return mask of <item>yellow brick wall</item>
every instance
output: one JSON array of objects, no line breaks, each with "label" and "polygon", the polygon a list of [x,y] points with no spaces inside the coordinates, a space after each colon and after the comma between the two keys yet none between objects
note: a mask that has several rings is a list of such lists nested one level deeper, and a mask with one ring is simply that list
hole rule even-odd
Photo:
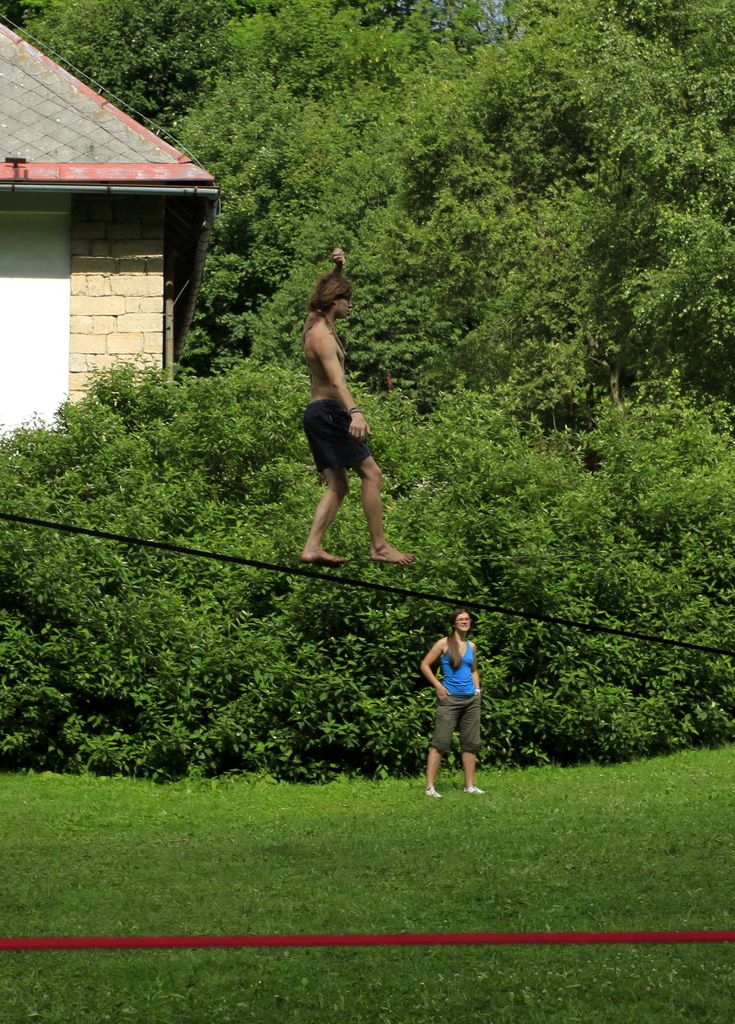
[{"label": "yellow brick wall", "polygon": [[160,197],[117,196],[113,197],[80,197],[73,200],[71,215],[71,296],[69,396],[73,401],[83,395],[94,371],[118,364],[161,367],[163,363],[163,307],[164,284],[163,267],[164,199]]}]

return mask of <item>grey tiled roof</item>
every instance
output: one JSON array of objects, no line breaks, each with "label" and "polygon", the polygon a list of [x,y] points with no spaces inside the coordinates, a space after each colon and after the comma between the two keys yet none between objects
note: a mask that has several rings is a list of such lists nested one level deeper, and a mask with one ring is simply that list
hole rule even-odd
[{"label": "grey tiled roof", "polygon": [[22,157],[30,162],[103,164],[120,163],[177,163],[177,157],[164,146],[159,146],[125,120],[119,111],[111,105],[100,106],[80,82],[57,65],[45,59],[36,51],[0,24],[0,162],[8,157]]}]

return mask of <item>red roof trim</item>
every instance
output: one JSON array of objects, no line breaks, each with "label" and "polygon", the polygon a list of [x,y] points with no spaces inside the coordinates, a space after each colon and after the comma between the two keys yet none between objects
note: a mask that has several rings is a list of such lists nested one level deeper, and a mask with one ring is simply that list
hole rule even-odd
[{"label": "red roof trim", "polygon": [[174,164],[161,163],[121,164],[42,163],[6,161],[0,164],[0,182],[51,184],[58,183],[98,184],[103,183],[125,183],[161,185],[192,184],[214,187],[214,176],[191,162]]},{"label": "red roof trim", "polygon": [[0,23],[0,32],[31,56],[41,61],[52,71],[77,90],[99,105],[107,110],[139,135],[179,162],[184,163],[192,163],[191,158],[170,145],[122,111],[33,46]]}]

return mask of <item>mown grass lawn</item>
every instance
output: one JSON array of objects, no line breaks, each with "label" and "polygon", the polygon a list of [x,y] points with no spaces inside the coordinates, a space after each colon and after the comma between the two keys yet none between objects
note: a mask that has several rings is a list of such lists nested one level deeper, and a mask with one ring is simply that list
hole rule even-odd
[{"label": "mown grass lawn", "polygon": [[[463,795],[459,775],[441,776],[442,801],[428,801],[416,781],[339,781],[321,788],[240,780],[156,785],[144,781],[47,775],[0,776],[1,932],[5,935],[173,934],[409,931],[636,930],[735,928],[735,747],[618,766],[480,773],[487,797]],[[103,1021],[172,1024],[379,1022],[386,1024],[489,1022],[496,1024],[671,1024],[679,1022],[730,1024],[735,1018],[735,945],[465,947],[0,953],[0,1020],[5,1024],[96,1024]]]}]

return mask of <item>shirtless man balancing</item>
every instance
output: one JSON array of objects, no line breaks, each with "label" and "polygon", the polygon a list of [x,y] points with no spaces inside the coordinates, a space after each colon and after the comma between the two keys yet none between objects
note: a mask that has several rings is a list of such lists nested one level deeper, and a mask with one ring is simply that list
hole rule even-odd
[{"label": "shirtless man balancing", "polygon": [[317,468],[325,477],[327,489],[317,506],[308,536],[300,557],[302,562],[327,566],[338,566],[347,560],[331,554],[322,547],[322,540],[348,490],[348,468],[355,469],[361,480],[361,498],[371,540],[370,555],[373,561],[406,565],[414,562],[414,555],[401,552],[386,541],[382,527],[381,472],[364,439],[372,432],[346,385],[344,371],[344,351],[334,328],[335,321],[348,315],[351,308],[352,286],[342,273],[345,257],[343,251],[337,247],[330,256],[335,264],[333,271],[318,280],[310,297],[302,337],[304,353],[309,369],[312,400],[304,413],[303,424]]}]

